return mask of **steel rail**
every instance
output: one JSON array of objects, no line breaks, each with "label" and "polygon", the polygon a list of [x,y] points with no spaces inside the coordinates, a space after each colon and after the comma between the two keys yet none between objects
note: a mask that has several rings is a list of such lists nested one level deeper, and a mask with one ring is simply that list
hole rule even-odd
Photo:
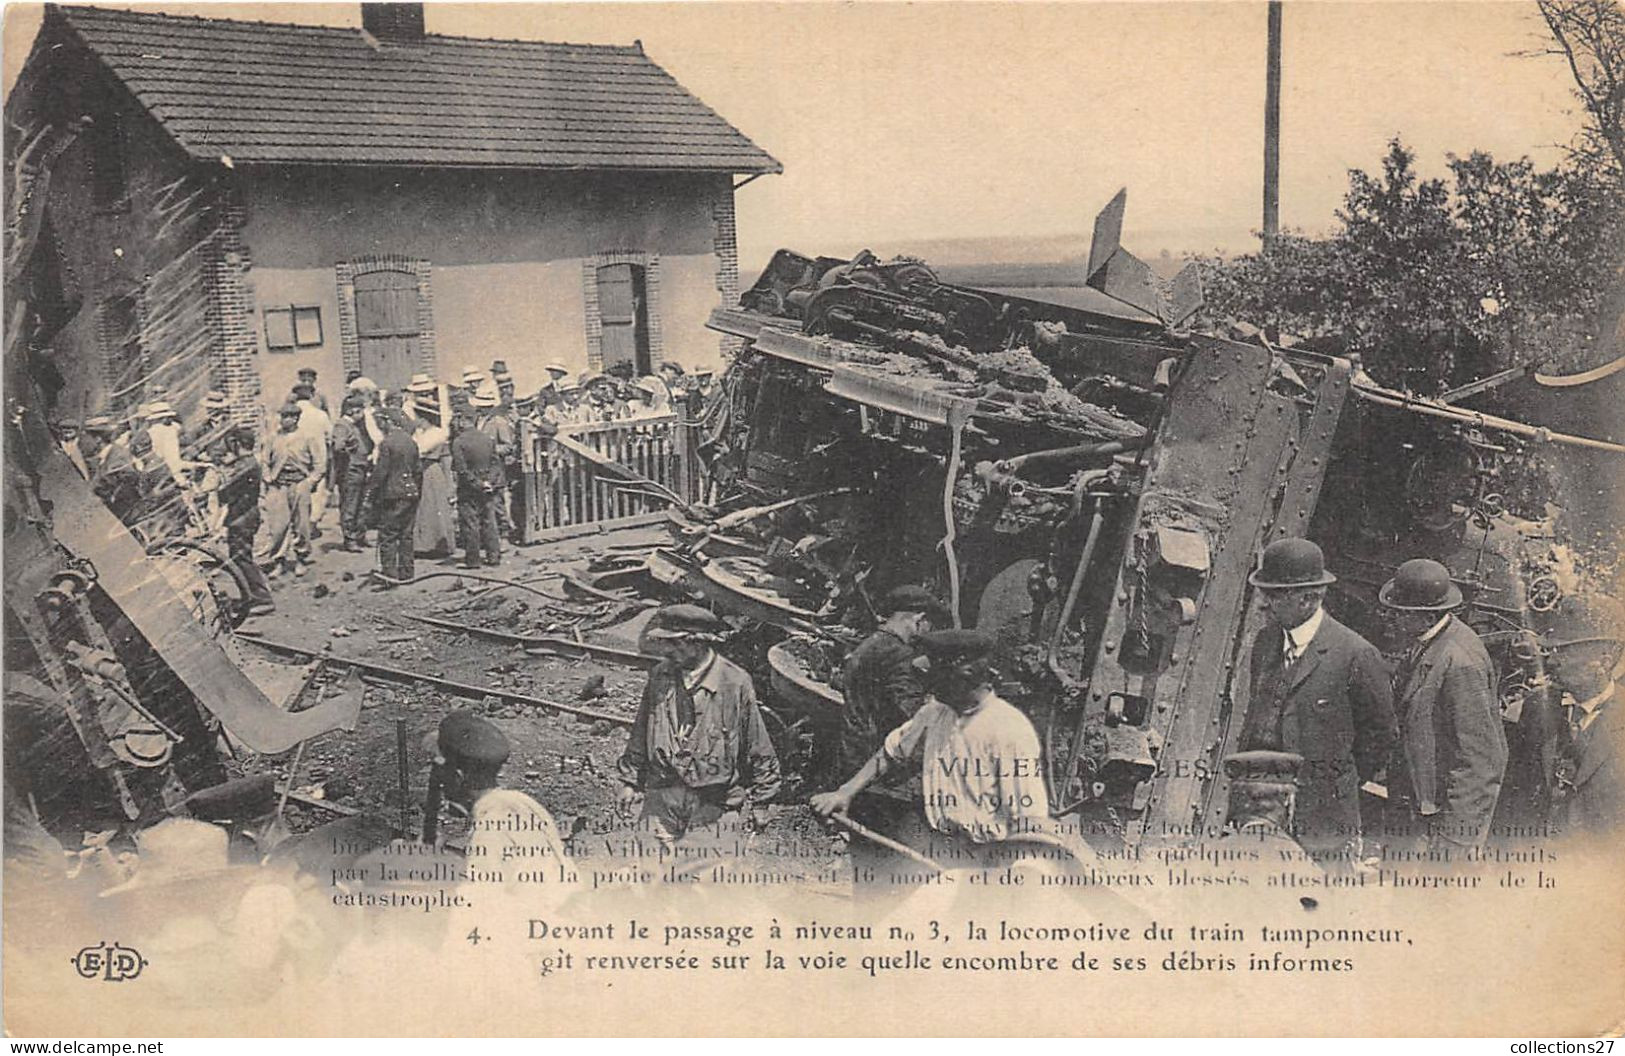
[{"label": "steel rail", "polygon": [[644,668],[653,667],[661,661],[659,657],[605,645],[575,641],[561,636],[547,635],[526,635],[469,625],[434,617],[408,615],[407,618],[450,633],[460,633],[493,641],[577,657],[592,657]]},{"label": "steel rail", "polygon": [[479,686],[423,674],[335,653],[312,650],[267,638],[261,635],[239,632],[236,637],[240,640],[280,653],[312,659],[323,659],[336,664],[342,664],[392,680],[418,684],[434,688],[453,696],[478,700],[491,697],[507,702],[552,710],[590,720],[603,721],[630,728],[635,722],[630,718],[573,706],[492,687]]}]

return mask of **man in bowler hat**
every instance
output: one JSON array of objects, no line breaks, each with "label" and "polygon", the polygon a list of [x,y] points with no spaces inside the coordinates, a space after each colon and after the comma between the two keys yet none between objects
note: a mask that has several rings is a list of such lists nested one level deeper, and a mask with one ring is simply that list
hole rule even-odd
[{"label": "man in bowler hat", "polygon": [[1421,558],[1405,561],[1379,591],[1378,601],[1390,614],[1398,639],[1408,647],[1395,675],[1396,700],[1413,809],[1433,845],[1483,846],[1494,811],[1508,761],[1508,746],[1502,724],[1495,668],[1477,634],[1453,613],[1464,601],[1444,564]]},{"label": "man in bowler hat", "polygon": [[1323,610],[1325,591],[1337,578],[1326,570],[1321,548],[1308,539],[1288,538],[1269,543],[1249,581],[1260,592],[1267,620],[1252,643],[1248,700],[1240,745],[1243,751],[1289,752],[1304,757],[1297,777],[1296,836],[1311,854],[1356,862],[1361,854],[1360,786],[1384,768],[1396,734],[1391,687],[1379,650]]}]

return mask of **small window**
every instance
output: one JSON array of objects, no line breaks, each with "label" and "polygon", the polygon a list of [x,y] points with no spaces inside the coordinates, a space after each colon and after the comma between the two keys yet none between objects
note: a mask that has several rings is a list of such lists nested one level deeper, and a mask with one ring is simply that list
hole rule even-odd
[{"label": "small window", "polygon": [[319,306],[305,306],[292,305],[285,307],[264,309],[265,332],[267,348],[273,351],[290,351],[294,349],[319,346],[323,344],[323,333]]},{"label": "small window", "polygon": [[319,306],[295,306],[293,310],[293,328],[295,344],[300,347],[320,346],[323,342],[321,317]]}]

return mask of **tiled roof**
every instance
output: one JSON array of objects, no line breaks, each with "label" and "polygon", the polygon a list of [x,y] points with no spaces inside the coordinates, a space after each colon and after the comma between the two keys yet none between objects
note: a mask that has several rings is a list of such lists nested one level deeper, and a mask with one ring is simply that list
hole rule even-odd
[{"label": "tiled roof", "polygon": [[390,164],[777,173],[782,166],[635,47],[470,39],[430,34],[411,44],[376,44],[356,29],[220,20],[63,5],[55,10],[187,152],[199,158],[230,157],[234,163]]}]

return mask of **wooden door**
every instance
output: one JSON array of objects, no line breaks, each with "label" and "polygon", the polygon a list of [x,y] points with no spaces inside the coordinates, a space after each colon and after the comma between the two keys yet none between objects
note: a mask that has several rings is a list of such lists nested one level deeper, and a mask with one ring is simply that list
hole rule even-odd
[{"label": "wooden door", "polygon": [[387,270],[367,272],[356,276],[354,283],[357,331],[362,372],[384,389],[403,389],[419,367],[419,284],[415,274],[402,271]]},{"label": "wooden door", "polygon": [[613,264],[600,267],[597,272],[598,302],[601,331],[600,348],[604,370],[618,362],[631,362],[636,375],[652,374],[648,339],[647,309],[643,268],[632,264]]}]

